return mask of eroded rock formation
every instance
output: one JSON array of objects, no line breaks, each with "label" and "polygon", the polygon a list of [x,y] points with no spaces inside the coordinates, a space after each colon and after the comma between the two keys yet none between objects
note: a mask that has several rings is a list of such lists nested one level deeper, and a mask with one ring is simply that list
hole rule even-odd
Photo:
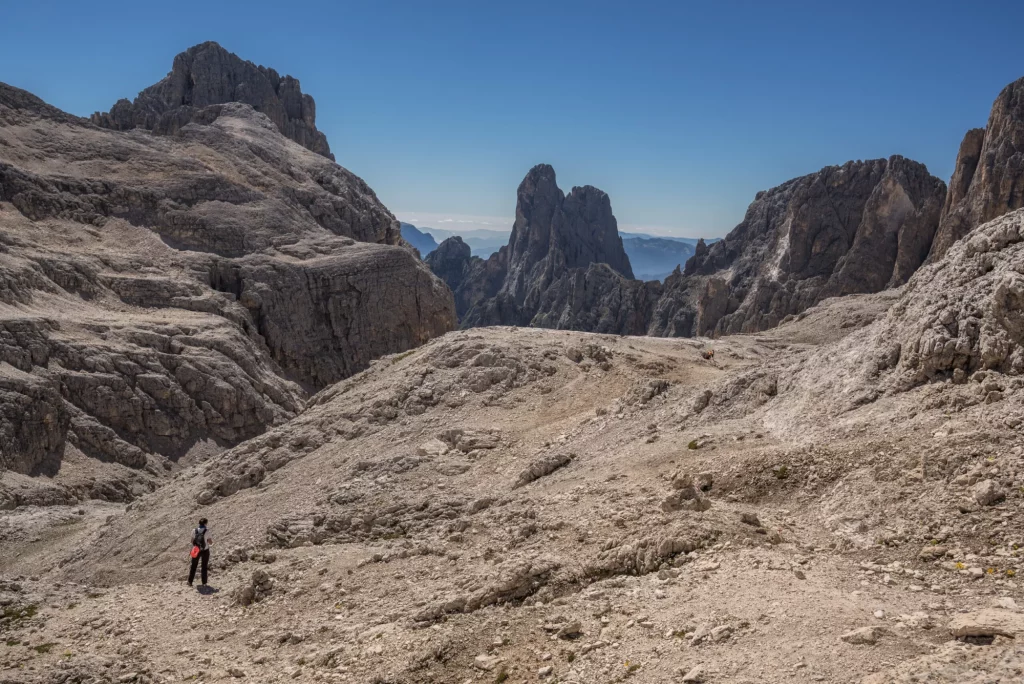
[{"label": "eroded rock formation", "polygon": [[848,163],[839,167],[829,167],[758,194],[742,221],[725,239],[710,246],[700,244],[683,272],[670,276],[654,312],[650,333],[658,335],[712,335],[763,330],[779,324],[786,316],[798,314],[828,296],[873,292],[902,284],[924,262],[936,229],[946,187],[918,163],[897,156],[887,159]]},{"label": "eroded rock formation", "polygon": [[645,284],[634,280],[607,194],[590,186],[576,187],[566,197],[556,184],[555,173],[551,166],[542,164],[532,168],[518,188],[516,217],[509,243],[486,261],[469,256],[468,248],[452,239],[443,243],[428,261],[436,273],[444,277],[455,293],[456,304],[465,327],[488,325],[516,325],[638,334],[644,333],[651,303],[661,286],[657,283]]},{"label": "eroded rock formation", "polygon": [[428,262],[452,286],[463,326],[522,325],[612,333],[669,336],[714,335],[765,330],[831,296],[874,292],[902,284],[925,261],[936,229],[946,188],[919,163],[896,157],[829,167],[758,194],[743,222],[724,239],[710,246],[700,240],[691,259],[661,284],[634,280],[606,194],[592,187],[576,188],[566,198],[557,187],[553,170],[545,164],[533,168],[519,187],[516,221],[509,244],[486,261],[472,258],[464,245],[447,241]]},{"label": "eroded rock formation", "polygon": [[960,147],[953,176],[939,226],[929,257],[932,262],[941,258],[952,245],[978,226],[1008,212],[1024,206],[1024,77],[1007,86],[995,100],[986,128],[969,130]]},{"label": "eroded rock formation", "polygon": [[196,117],[206,106],[234,102],[247,104],[267,116],[283,134],[306,148],[333,160],[326,136],[315,126],[316,111],[313,97],[302,92],[298,80],[290,76],[281,77],[274,69],[256,65],[240,58],[214,42],[205,42],[188,49],[174,58],[171,72],[162,80],[139,93],[134,101],[120,99],[109,112],[92,114],[92,123],[117,130],[141,128],[160,133],[174,132]]},{"label": "eroded rock formation", "polygon": [[170,461],[202,448],[206,452],[250,438],[300,412],[308,394],[365,368],[373,358],[413,347],[455,326],[450,292],[403,244],[398,223],[359,177],[285,138],[267,116],[242,103],[224,103],[196,110],[191,122],[161,137],[108,130],[54,109],[24,91],[0,84],[0,435],[2,467],[24,474],[56,473],[70,452],[157,476]]}]

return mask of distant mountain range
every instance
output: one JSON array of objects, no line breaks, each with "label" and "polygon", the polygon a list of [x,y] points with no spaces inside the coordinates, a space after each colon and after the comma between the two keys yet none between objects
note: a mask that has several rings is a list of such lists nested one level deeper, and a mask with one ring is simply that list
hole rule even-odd
[{"label": "distant mountain range", "polygon": [[[697,239],[654,235],[620,231],[624,248],[629,258],[636,278],[645,281],[662,280],[673,271],[676,266],[684,264],[694,253]],[[470,248],[472,255],[485,259],[508,243],[510,232],[474,229],[461,232],[431,228],[419,228],[409,223],[401,222],[402,236],[425,257],[437,248],[440,241],[458,234]],[[709,244],[716,242],[718,238],[705,240]]]}]

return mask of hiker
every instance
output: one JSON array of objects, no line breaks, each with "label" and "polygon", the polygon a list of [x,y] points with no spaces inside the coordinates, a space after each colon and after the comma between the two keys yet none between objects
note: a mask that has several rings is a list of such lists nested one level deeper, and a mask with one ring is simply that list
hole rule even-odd
[{"label": "hiker", "polygon": [[201,561],[201,580],[202,586],[206,586],[208,577],[208,567],[210,552],[209,548],[212,543],[212,538],[207,527],[207,519],[203,518],[199,520],[198,527],[193,530],[191,542],[192,547],[190,572],[187,585],[192,586],[195,578],[197,567]]}]

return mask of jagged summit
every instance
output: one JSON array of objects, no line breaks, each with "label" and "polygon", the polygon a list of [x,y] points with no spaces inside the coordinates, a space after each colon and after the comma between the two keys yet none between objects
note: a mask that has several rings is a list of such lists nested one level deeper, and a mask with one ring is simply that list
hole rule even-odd
[{"label": "jagged summit", "polygon": [[608,194],[591,186],[575,187],[566,197],[558,188],[553,168],[543,163],[530,170],[517,190],[516,220],[508,245],[485,262],[449,247],[447,260],[435,258],[430,265],[453,288],[463,327],[505,324],[633,334],[688,337],[765,330],[831,296],[874,292],[903,284],[925,259],[932,244],[946,192],[945,183],[930,175],[923,164],[895,155],[887,159],[848,162],[841,166],[830,166],[758,193],[743,220],[725,239],[710,245],[700,240],[684,271],[671,274],[663,284],[637,282],[619,236]]},{"label": "jagged summit", "polygon": [[929,259],[935,261],[943,256],[953,244],[975,228],[1010,211],[1024,207],[1024,76],[1004,88],[994,102],[986,128],[968,130],[960,147],[949,191]]},{"label": "jagged summit", "polygon": [[[620,284],[637,283],[627,289],[644,289],[643,284],[633,281],[633,272],[621,239],[608,195],[593,186],[574,187],[567,196],[558,187],[554,168],[540,163],[528,172],[517,190],[516,217],[508,244],[486,260],[464,257],[458,266],[446,261],[444,277],[452,285],[451,273],[459,272],[460,277],[455,289],[456,305],[466,327],[484,325],[525,325],[586,330],[619,331],[625,324],[632,333],[641,334],[645,314],[635,316],[630,313],[633,295],[619,292]],[[436,258],[432,265],[436,273],[441,261]],[[616,301],[601,304],[609,295]]]},{"label": "jagged summit", "polygon": [[291,76],[280,76],[274,69],[250,63],[212,41],[194,46],[175,56],[171,72],[160,81],[139,93],[134,101],[121,99],[106,113],[93,113],[91,120],[102,127],[120,130],[139,128],[161,131],[172,130],[188,122],[198,108],[238,101],[268,116],[282,134],[310,150],[334,160],[326,136],[315,127],[316,112],[314,99],[301,91],[299,81]]}]

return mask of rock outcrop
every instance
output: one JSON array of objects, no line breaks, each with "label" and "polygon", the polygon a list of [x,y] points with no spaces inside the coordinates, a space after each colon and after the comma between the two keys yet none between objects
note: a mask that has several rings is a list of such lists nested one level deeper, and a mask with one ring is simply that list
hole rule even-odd
[{"label": "rock outcrop", "polygon": [[479,257],[472,256],[470,248],[458,235],[445,240],[424,260],[430,268],[452,291],[455,296],[455,310],[460,319],[476,304],[497,294],[502,282],[505,272],[498,261],[485,261]]},{"label": "rock outcrop", "polygon": [[986,128],[969,130],[960,147],[954,172],[938,229],[929,256],[930,261],[938,260],[958,241],[976,227],[1013,210],[1024,207],[1024,77],[1007,86],[995,100]]},{"label": "rock outcrop", "polygon": [[917,162],[895,157],[829,167],[758,194],[742,222],[724,239],[711,245],[699,240],[693,257],[661,283],[635,281],[606,194],[592,187],[576,188],[566,197],[558,189],[552,167],[543,164],[532,169],[519,187],[516,222],[508,245],[485,261],[470,256],[468,247],[459,241],[445,241],[427,261],[453,290],[462,326],[520,325],[610,333],[689,337],[765,330],[831,296],[874,292],[903,284],[926,259],[937,227],[946,187]]},{"label": "rock outcrop", "polygon": [[105,129],[52,108],[28,93],[0,83],[0,467],[24,474],[59,474],[65,458],[94,459],[156,478],[178,458],[231,446],[299,413],[309,394],[365,368],[375,357],[409,349],[454,327],[456,321],[450,292],[403,243],[398,223],[362,180],[329,160],[287,139],[269,118],[246,104],[226,103],[195,110],[190,123],[159,137]]},{"label": "rock outcrop", "polygon": [[192,47],[175,57],[171,72],[162,80],[139,93],[134,101],[120,99],[109,112],[92,114],[92,122],[100,126],[117,130],[145,129],[160,133],[172,133],[193,120],[207,106],[235,102],[247,104],[268,117],[282,134],[310,150],[333,160],[326,136],[315,126],[316,111],[313,97],[302,92],[298,80],[290,76],[281,77],[275,70],[243,60],[214,42],[206,42]]},{"label": "rock outcrop", "polygon": [[798,178],[758,194],[742,221],[725,239],[710,246],[700,243],[683,271],[669,276],[653,314],[650,334],[672,336],[715,335],[762,330],[776,326],[787,316],[798,314],[826,297],[878,291],[904,283],[926,258],[937,226],[946,187],[919,163],[896,156],[886,159],[849,163]]},{"label": "rock outcrop", "polygon": [[643,334],[652,302],[660,288],[658,282],[646,284],[634,280],[607,194],[590,186],[574,188],[567,197],[557,186],[553,168],[543,164],[532,168],[518,188],[516,218],[508,244],[485,261],[469,255],[469,249],[460,240],[448,239],[427,259],[433,270],[452,287],[463,326],[514,325],[636,334]]}]

